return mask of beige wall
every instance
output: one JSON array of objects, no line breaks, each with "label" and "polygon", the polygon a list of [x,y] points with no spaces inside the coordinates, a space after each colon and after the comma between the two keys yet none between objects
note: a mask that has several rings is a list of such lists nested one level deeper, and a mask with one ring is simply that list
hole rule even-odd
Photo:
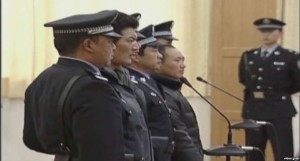
[{"label": "beige wall", "polygon": [[[1,49],[3,54],[2,65],[2,78],[5,82],[2,92],[3,96],[22,98],[27,85],[44,69],[56,61],[58,55],[53,45],[52,29],[43,27],[43,23],[74,14],[99,12],[99,10],[112,9],[116,9],[129,14],[136,12],[142,13],[141,23],[141,27],[151,24],[157,24],[169,20],[175,20],[174,35],[181,40],[174,43],[187,57],[186,62],[187,66],[186,75],[202,92],[206,87],[195,82],[195,76],[200,75],[206,78],[208,74],[209,25],[210,17],[210,0],[193,0],[189,1],[175,0],[117,0],[110,1],[108,0],[63,0],[38,0],[34,1],[30,0],[22,1],[3,1],[3,24],[1,27],[3,32],[2,39],[3,45]],[[186,95],[193,95],[193,92],[185,91]],[[16,10],[16,6],[22,6],[22,8]]]},{"label": "beige wall", "polygon": [[[298,0],[284,0],[282,11],[282,18],[286,23],[287,24],[284,30],[284,34],[282,43],[284,47],[292,49],[297,51],[300,52],[300,22],[299,24],[300,18],[300,1]],[[294,100],[294,103],[296,106],[298,113],[294,119],[293,118],[294,138],[294,142],[295,152],[299,154],[300,150],[299,147],[300,143],[299,138],[299,130],[300,126],[299,115],[300,95],[298,94],[293,96]]]},{"label": "beige wall", "polygon": [[283,15],[283,19],[287,24],[284,31],[283,44],[285,47],[290,48],[296,50],[300,52],[300,23],[299,25],[300,17],[300,1],[298,0],[285,0],[284,11]]}]

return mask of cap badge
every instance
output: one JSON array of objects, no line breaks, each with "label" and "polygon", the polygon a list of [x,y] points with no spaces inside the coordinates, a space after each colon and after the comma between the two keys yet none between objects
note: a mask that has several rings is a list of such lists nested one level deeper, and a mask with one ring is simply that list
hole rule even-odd
[{"label": "cap badge", "polygon": [[142,77],[140,79],[142,82],[146,82],[146,78]]},{"label": "cap badge", "polygon": [[271,21],[268,19],[264,19],[263,22],[265,24],[270,24]]}]

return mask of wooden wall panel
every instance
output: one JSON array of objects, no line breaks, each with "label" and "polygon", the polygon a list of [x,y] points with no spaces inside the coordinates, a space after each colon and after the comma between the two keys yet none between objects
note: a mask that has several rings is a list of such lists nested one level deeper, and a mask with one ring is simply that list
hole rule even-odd
[{"label": "wooden wall panel", "polygon": [[[256,30],[253,24],[254,20],[261,17],[276,17],[277,1],[271,0],[214,0],[212,6],[212,23],[211,36],[212,66],[212,78],[211,82],[216,85],[241,98],[243,97],[242,94],[243,87],[239,84],[237,72],[238,64],[241,54],[245,50],[256,47],[260,44]],[[218,107],[228,116],[231,122],[235,122],[241,120],[241,107],[242,103],[216,90],[212,89],[212,102]],[[227,124],[216,112],[212,112],[212,146],[221,145],[227,142]],[[234,131],[233,136],[233,141],[239,144],[244,144],[244,131]],[[234,157],[232,161],[239,161],[244,160],[244,158]],[[220,157],[211,159],[214,161],[220,161],[225,159]]]}]

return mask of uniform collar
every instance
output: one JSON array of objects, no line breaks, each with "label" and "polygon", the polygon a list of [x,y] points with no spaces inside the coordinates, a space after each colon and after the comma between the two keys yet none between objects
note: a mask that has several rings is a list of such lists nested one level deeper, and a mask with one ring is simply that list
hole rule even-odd
[{"label": "uniform collar", "polygon": [[278,44],[275,44],[267,48],[261,47],[261,51],[263,54],[264,51],[268,51],[268,53],[271,53],[275,51],[279,46]]},{"label": "uniform collar", "polygon": [[143,72],[135,69],[131,67],[126,67],[128,70],[130,74],[131,75],[135,75],[133,76],[138,77],[138,79],[144,80],[145,78],[145,82],[147,78],[149,81],[150,77],[149,74]]},{"label": "uniform collar", "polygon": [[87,61],[80,59],[72,57],[62,56],[61,57],[60,55],[59,60],[64,61],[72,60],[75,61],[80,62],[84,64],[93,70],[93,74],[94,73],[97,75],[101,75],[100,72],[99,68],[91,63]]}]

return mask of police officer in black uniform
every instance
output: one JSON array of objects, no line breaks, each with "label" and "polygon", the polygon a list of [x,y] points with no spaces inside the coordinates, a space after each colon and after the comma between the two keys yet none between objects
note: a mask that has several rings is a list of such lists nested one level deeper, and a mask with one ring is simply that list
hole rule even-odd
[{"label": "police officer in black uniform", "polygon": [[[23,135],[23,140],[26,146],[36,151],[51,154],[56,154],[56,160],[71,161],[124,161],[125,146],[123,130],[122,103],[114,89],[108,84],[108,80],[100,74],[99,69],[110,64],[115,46],[113,42],[114,38],[121,36],[113,31],[112,23],[119,13],[116,11],[103,11],[93,14],[75,15],[45,24],[46,27],[53,27],[54,37],[54,44],[60,56],[57,63],[43,71],[30,85],[27,89],[25,95],[25,115]],[[65,89],[70,80],[76,80],[69,93],[64,100],[64,104],[60,106],[61,99]]]},{"label": "police officer in black uniform", "polygon": [[[246,51],[242,54],[239,65],[239,81],[245,86],[244,93],[245,102],[243,108],[242,117],[262,121],[266,121],[272,123],[275,128],[275,134],[277,134],[277,145],[273,145],[273,148],[278,147],[279,152],[277,154],[282,161],[284,157],[293,157],[293,145],[292,122],[292,118],[297,113],[291,99],[291,95],[300,91],[300,64],[299,53],[282,47],[277,42],[282,35],[282,27],[286,24],[279,20],[271,18],[262,18],[255,21],[254,23],[261,35],[262,43],[261,47]],[[246,130],[246,144],[252,146],[259,147],[263,152],[265,149],[267,140],[270,138],[270,133],[266,127],[262,127],[257,130]],[[262,157],[255,153],[251,153],[248,157],[248,161],[263,161]]]},{"label": "police officer in black uniform", "polygon": [[138,32],[146,37],[139,40],[140,47],[141,45],[139,52],[135,54],[132,58],[132,64],[127,68],[130,74],[133,81],[137,82],[137,86],[144,92],[146,98],[147,108],[147,112],[149,127],[151,132],[154,154],[155,161],[170,161],[174,146],[173,133],[173,127],[170,116],[170,111],[165,102],[163,94],[161,90],[154,80],[149,75],[154,72],[158,69],[161,63],[161,55],[158,51],[158,43],[153,35],[154,29],[152,24],[142,29]]},{"label": "police officer in black uniform", "polygon": [[118,16],[112,25],[114,27],[114,31],[123,36],[115,41],[116,47],[115,53],[111,63],[110,67],[102,68],[101,73],[109,79],[111,85],[115,88],[117,92],[120,96],[123,103],[123,108],[125,109],[125,113],[123,114],[124,124],[125,151],[128,156],[132,156],[132,161],[153,161],[152,154],[152,150],[150,134],[147,123],[147,116],[145,98],[143,93],[130,79],[129,73],[123,66],[131,64],[131,56],[139,50],[139,46],[137,42],[137,30],[139,23],[136,18],[121,12],[120,11]]},{"label": "police officer in black uniform", "polygon": [[172,33],[172,29],[174,25],[174,21],[165,21],[167,22],[163,22],[154,26],[154,35],[158,42],[163,45],[171,45],[173,41],[174,40],[178,40],[177,38],[173,37]]}]

